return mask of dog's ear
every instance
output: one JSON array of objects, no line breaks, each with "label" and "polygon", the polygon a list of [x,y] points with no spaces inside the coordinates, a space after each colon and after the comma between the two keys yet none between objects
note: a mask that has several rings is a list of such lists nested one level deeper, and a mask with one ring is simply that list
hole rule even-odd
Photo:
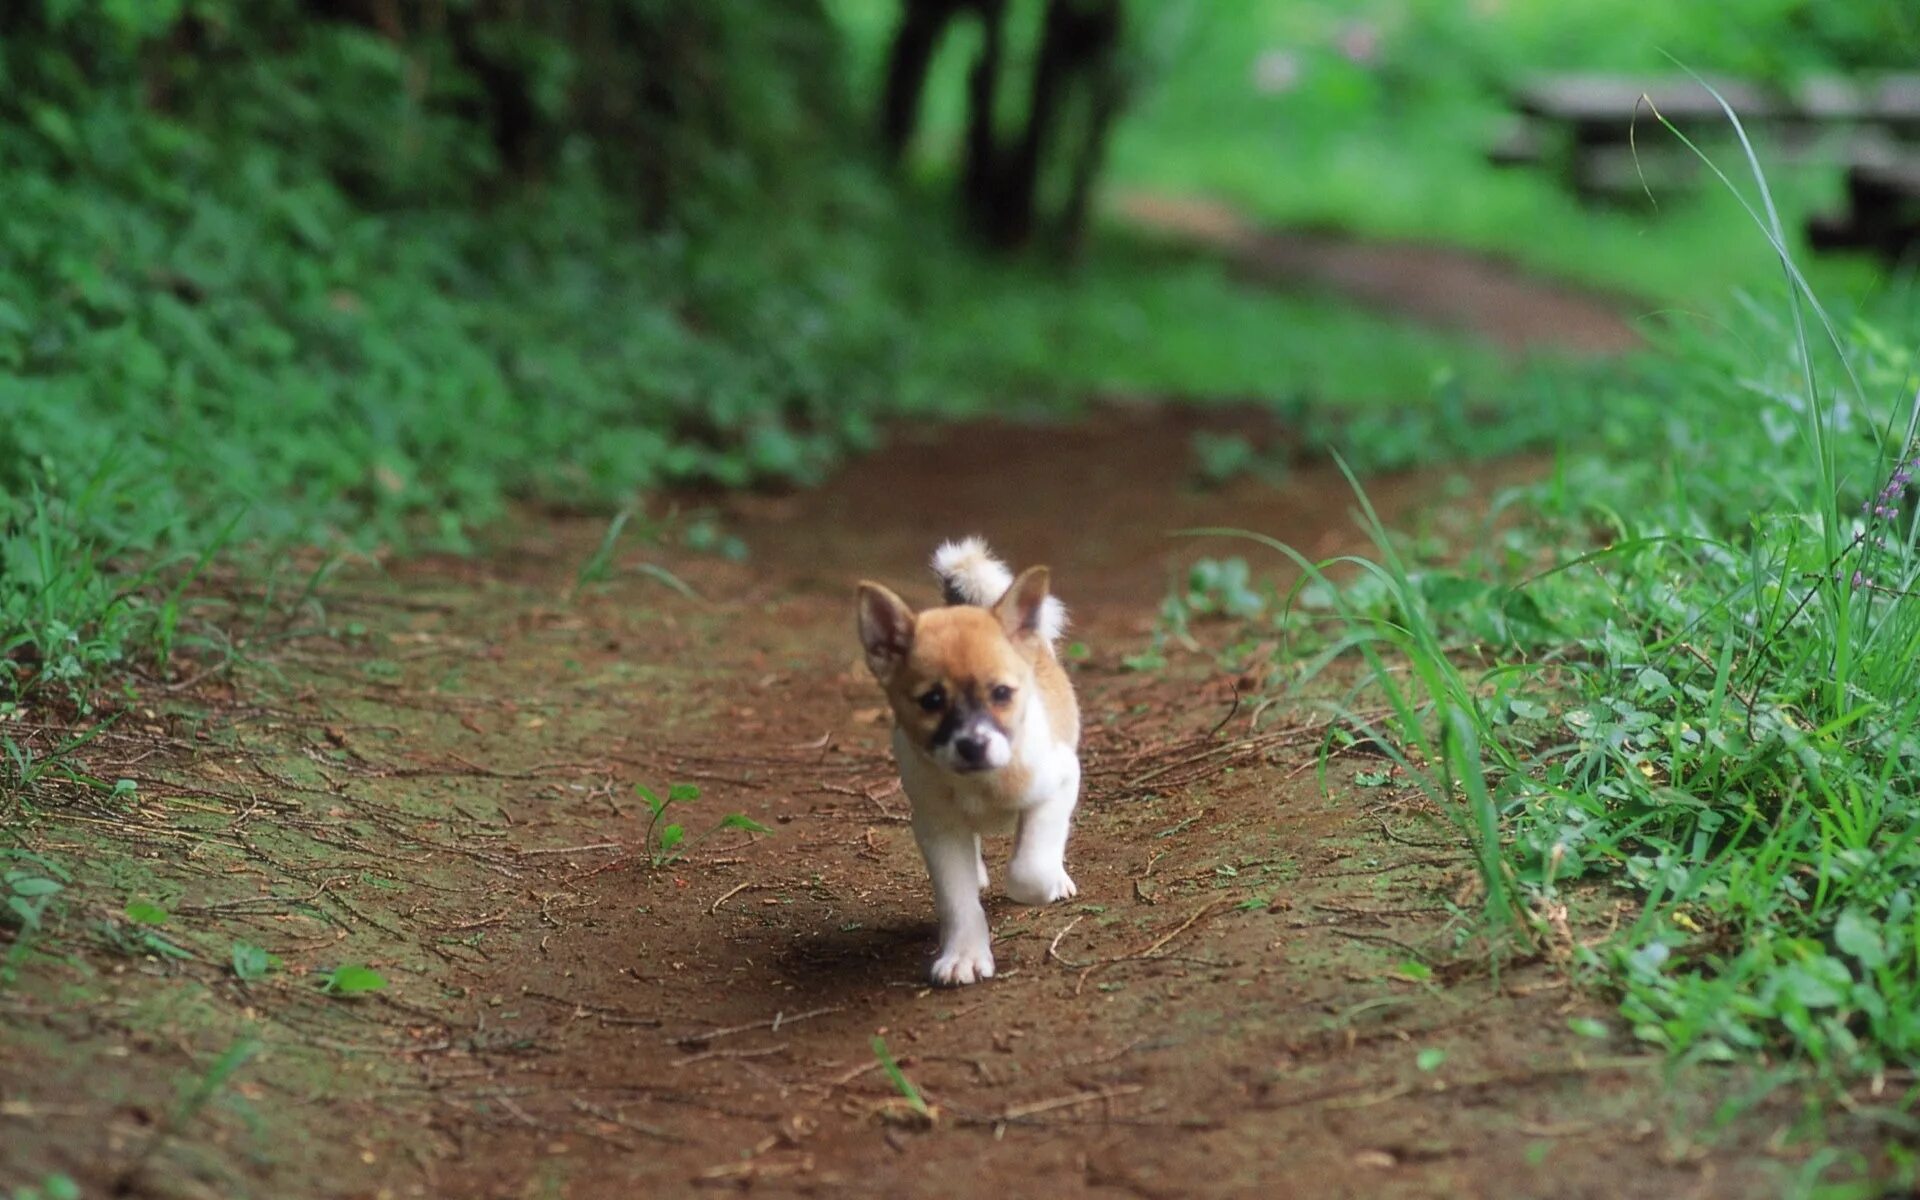
[{"label": "dog's ear", "polygon": [[895,593],[876,583],[861,582],[857,595],[857,628],[868,666],[876,678],[885,684],[911,649],[915,623],[915,614]]},{"label": "dog's ear", "polygon": [[1043,608],[1049,596],[1050,574],[1046,566],[1033,566],[1021,573],[991,610],[1010,637],[1039,632]]}]

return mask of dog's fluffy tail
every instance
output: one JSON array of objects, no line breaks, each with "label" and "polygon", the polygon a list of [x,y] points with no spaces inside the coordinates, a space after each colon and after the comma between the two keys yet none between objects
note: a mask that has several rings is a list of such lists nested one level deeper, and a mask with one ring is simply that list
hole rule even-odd
[{"label": "dog's fluffy tail", "polygon": [[[936,551],[932,560],[933,571],[940,577],[945,603],[990,607],[1003,597],[1015,578],[1007,565],[992,554],[984,539],[976,536],[944,543]],[[1042,605],[1038,627],[1041,639],[1050,645],[1058,641],[1066,629],[1067,615],[1063,603],[1056,597],[1049,595]]]}]

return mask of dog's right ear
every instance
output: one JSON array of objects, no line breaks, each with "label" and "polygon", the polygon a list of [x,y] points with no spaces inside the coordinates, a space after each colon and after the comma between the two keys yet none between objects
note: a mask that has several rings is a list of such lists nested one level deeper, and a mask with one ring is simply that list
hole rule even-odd
[{"label": "dog's right ear", "polygon": [[907,656],[912,644],[915,620],[912,610],[895,594],[883,586],[869,582],[861,582],[857,596],[857,627],[868,666],[877,679],[884,684]]}]

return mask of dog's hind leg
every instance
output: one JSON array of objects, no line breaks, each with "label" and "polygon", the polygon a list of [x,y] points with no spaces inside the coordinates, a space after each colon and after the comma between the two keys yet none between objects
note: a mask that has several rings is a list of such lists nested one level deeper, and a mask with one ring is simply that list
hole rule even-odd
[{"label": "dog's hind leg", "polygon": [[1052,798],[1021,814],[1014,851],[1009,868],[1006,892],[1010,898],[1021,904],[1042,905],[1075,896],[1078,889],[1064,867],[1064,855],[1078,793],[1079,769],[1076,762],[1068,779]]}]

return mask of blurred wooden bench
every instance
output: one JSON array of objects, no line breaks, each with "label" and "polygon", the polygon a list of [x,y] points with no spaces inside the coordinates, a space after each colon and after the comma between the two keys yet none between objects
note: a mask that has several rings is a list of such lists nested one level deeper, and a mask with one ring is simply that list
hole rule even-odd
[{"label": "blurred wooden bench", "polygon": [[[1737,148],[1726,156],[1733,130],[1719,102],[1698,82],[1685,76],[1654,79],[1598,74],[1562,74],[1529,78],[1514,89],[1510,103],[1514,114],[1505,134],[1489,149],[1489,159],[1499,165],[1543,167],[1557,171],[1572,189],[1587,199],[1625,197],[1652,188],[1696,186],[1708,177],[1699,157],[1664,128],[1669,124],[1694,143],[1711,145],[1723,171],[1743,179],[1747,168]],[[1847,209],[1815,220],[1808,230],[1817,248],[1856,248],[1898,256],[1916,244],[1915,177],[1920,174],[1920,73],[1868,79],[1813,78],[1787,89],[1769,88],[1736,79],[1709,79],[1757,142],[1765,168],[1817,166],[1846,172]]]},{"label": "blurred wooden bench", "polygon": [[1894,263],[1920,257],[1920,148],[1908,147],[1904,152],[1881,158],[1866,157],[1847,166],[1845,207],[1839,211],[1816,216],[1809,222],[1808,237],[1815,250],[1866,250]]}]

